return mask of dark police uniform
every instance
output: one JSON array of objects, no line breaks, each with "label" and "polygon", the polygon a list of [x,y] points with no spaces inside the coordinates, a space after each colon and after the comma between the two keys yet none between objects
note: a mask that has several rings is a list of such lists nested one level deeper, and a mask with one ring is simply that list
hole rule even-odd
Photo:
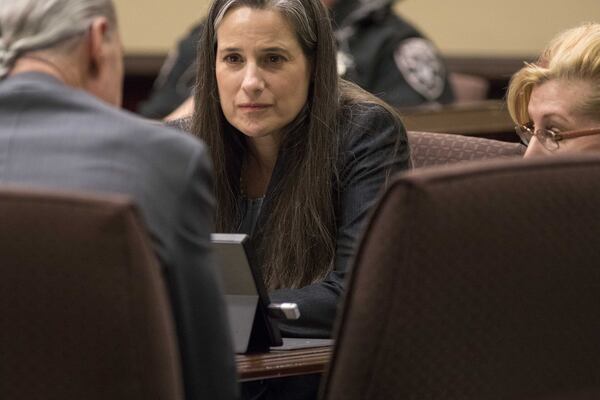
[{"label": "dark police uniform", "polygon": [[204,21],[192,28],[188,35],[180,41],[175,49],[171,51],[163,65],[157,78],[154,83],[150,97],[144,102],[140,106],[138,110],[140,114],[150,118],[162,118],[170,113],[182,103],[191,95],[193,87],[195,83],[196,71],[196,50],[202,31]]},{"label": "dark police uniform", "polygon": [[[441,57],[433,44],[411,25],[395,14],[392,8],[393,0],[337,0],[332,10],[333,21],[339,49],[338,54],[338,71],[342,77],[352,81],[396,107],[413,106],[429,102],[448,103],[454,99],[448,80],[447,70]],[[174,109],[191,95],[195,77],[195,66],[196,48],[202,29],[202,21],[179,43],[176,51],[169,56],[155,84],[150,98],[140,106],[140,113],[151,118],[162,118]]]},{"label": "dark police uniform", "polygon": [[393,0],[338,0],[332,9],[336,37],[338,44],[338,71],[341,76],[356,83],[394,106],[413,106],[429,102],[450,103],[454,98],[449,82],[447,70],[441,57],[434,45],[417,30],[394,12],[392,8]]}]

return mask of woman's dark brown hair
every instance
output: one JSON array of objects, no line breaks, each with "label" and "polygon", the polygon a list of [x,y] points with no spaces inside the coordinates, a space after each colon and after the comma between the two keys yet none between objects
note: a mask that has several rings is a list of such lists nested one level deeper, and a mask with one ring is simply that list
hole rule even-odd
[{"label": "woman's dark brown hair", "polygon": [[236,232],[241,219],[239,207],[240,187],[240,173],[247,148],[244,135],[226,121],[220,106],[215,71],[217,36],[217,29],[224,15],[233,8],[244,7],[275,10],[281,13],[290,23],[304,52],[313,67],[307,103],[303,110],[285,130],[279,154],[278,167],[284,170],[285,174],[276,187],[269,187],[269,207],[260,211],[268,216],[261,232],[254,233],[262,236],[261,245],[256,249],[265,282],[270,289],[301,287],[321,280],[332,269],[335,251],[336,222],[334,207],[334,187],[337,177],[336,167],[340,136],[338,132],[339,112],[342,102],[340,92],[357,94],[361,91],[344,82],[341,90],[337,70],[335,42],[328,13],[320,0],[215,0],[210,8],[202,38],[199,43],[197,81],[192,131],[207,143],[215,169],[215,190],[217,203],[216,229],[221,232]]}]

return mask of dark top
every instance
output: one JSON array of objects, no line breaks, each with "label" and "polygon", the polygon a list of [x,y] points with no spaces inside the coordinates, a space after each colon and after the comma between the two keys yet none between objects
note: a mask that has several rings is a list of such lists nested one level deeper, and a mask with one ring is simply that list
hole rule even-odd
[{"label": "dark top", "polygon": [[[344,280],[361,230],[369,211],[390,175],[410,167],[410,153],[405,128],[380,106],[373,104],[356,104],[345,108],[340,118],[341,148],[338,165],[340,184],[334,188],[334,197],[340,200],[335,206],[337,230],[334,268],[323,281],[298,289],[283,289],[272,291],[270,295],[272,302],[294,302],[298,304],[301,315],[299,321],[279,322],[284,337],[303,337],[326,338],[331,337],[338,301],[345,288]],[[261,210],[268,210],[271,199],[270,192],[280,180],[285,179],[285,172],[282,168],[285,163],[286,153],[280,153],[266,194],[261,205]],[[172,125],[184,130],[189,130],[191,126],[190,118],[168,122]],[[259,231],[266,218],[259,214],[254,231]],[[251,238],[254,246],[263,245],[260,236]],[[247,202],[239,201],[242,206]]]},{"label": "dark top", "polygon": [[[346,107],[340,117],[341,147],[339,165],[340,184],[334,188],[334,198],[340,198],[335,207],[338,227],[334,268],[323,281],[298,289],[283,289],[270,292],[271,300],[275,302],[294,302],[299,305],[301,316],[300,320],[279,323],[283,336],[329,338],[332,334],[332,328],[340,298],[345,289],[345,278],[349,268],[356,244],[366,218],[389,176],[410,167],[410,154],[405,130],[382,106],[370,104],[360,104]],[[309,375],[264,381],[245,382],[242,386],[242,399],[295,399],[316,399],[320,375]],[[257,209],[268,210],[269,190],[261,203],[240,200],[241,205],[253,208],[244,210],[251,213],[241,231],[254,231],[262,223],[260,213],[255,223],[254,213]],[[268,188],[272,187],[285,177],[285,171],[280,167],[285,164],[285,154],[280,154]],[[189,131],[191,127],[191,118],[170,121],[168,124]],[[253,244],[261,246],[260,237],[253,237]]]},{"label": "dark top", "polygon": [[[335,204],[336,222],[337,229],[334,268],[323,281],[298,289],[286,289],[276,290],[270,293],[273,302],[294,302],[298,304],[301,315],[299,320],[279,323],[284,337],[330,337],[338,302],[344,290],[344,281],[355,246],[366,217],[377,196],[390,174],[408,168],[410,163],[409,149],[405,130],[390,114],[379,105],[361,104],[346,108],[341,119],[342,148],[340,152],[339,167],[339,185],[334,188],[334,199],[339,199],[339,203]],[[281,168],[285,163],[286,153],[280,153],[261,210],[269,210],[270,189],[277,186],[278,181],[285,178],[285,171]],[[259,250],[262,245],[261,237],[252,237],[252,242]],[[260,227],[267,218],[261,214],[257,222],[256,231],[260,231]]]},{"label": "dark top", "polygon": [[[430,102],[449,103],[454,99],[444,61],[432,43],[423,37],[421,33],[392,10],[391,1],[371,0],[367,2],[355,0],[338,0],[332,11],[334,27],[339,49],[338,56],[338,71],[342,77],[356,83],[366,90],[378,96],[394,106],[412,106]],[[175,51],[170,53],[155,83],[150,98],[141,104],[139,111],[142,115],[153,118],[162,118],[172,111],[191,95],[195,79],[195,70],[196,48],[203,28],[204,20],[192,28],[186,37],[179,42]]]},{"label": "dark top", "polygon": [[212,261],[210,239],[213,223],[214,201],[211,168],[205,145],[195,138],[119,110],[82,91],[65,85],[49,75],[37,73],[23,73],[0,81],[0,183],[24,184],[57,189],[120,193],[131,196],[140,210],[165,274],[177,330],[178,341],[183,365],[184,385],[187,400],[204,398],[230,400],[237,398],[237,378],[224,301],[219,280]]},{"label": "dark top", "polygon": [[239,233],[244,233],[250,236],[252,235],[255,229],[256,224],[260,215],[261,210],[264,197],[258,197],[260,198],[243,199],[243,203],[241,207],[244,211],[242,217],[242,221],[239,228]]}]

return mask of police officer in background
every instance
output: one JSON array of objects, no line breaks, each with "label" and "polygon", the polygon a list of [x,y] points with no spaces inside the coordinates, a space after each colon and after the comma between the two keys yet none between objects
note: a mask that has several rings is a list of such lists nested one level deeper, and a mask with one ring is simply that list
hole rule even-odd
[{"label": "police officer in background", "polygon": [[[411,25],[396,14],[392,8],[394,0],[321,0],[331,10],[338,46],[338,73],[344,78],[354,82],[396,107],[414,106],[434,102],[445,104],[453,101],[454,97],[448,79],[448,73],[443,61],[435,46]],[[169,55],[154,85],[150,98],[142,104],[139,110],[141,114],[151,118],[164,118],[190,96],[195,82],[195,68],[196,46],[202,31],[202,21],[179,43],[176,50]]]},{"label": "police officer in background", "polygon": [[441,57],[434,45],[412,26],[396,14],[392,8],[394,0],[321,0],[331,9],[338,43],[338,71],[341,76],[357,84],[395,106],[412,106],[431,102],[448,103],[453,100],[452,89],[449,84],[447,70]]}]

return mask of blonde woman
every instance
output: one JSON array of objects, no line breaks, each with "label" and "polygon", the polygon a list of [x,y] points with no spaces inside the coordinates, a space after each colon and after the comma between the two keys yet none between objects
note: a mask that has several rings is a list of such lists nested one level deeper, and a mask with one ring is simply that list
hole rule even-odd
[{"label": "blonde woman", "polygon": [[600,151],[600,23],[587,23],[561,33],[552,40],[535,63],[528,64],[513,76],[509,87],[507,99],[509,112],[517,125],[517,133],[528,146],[525,156],[532,156],[578,152]]}]

